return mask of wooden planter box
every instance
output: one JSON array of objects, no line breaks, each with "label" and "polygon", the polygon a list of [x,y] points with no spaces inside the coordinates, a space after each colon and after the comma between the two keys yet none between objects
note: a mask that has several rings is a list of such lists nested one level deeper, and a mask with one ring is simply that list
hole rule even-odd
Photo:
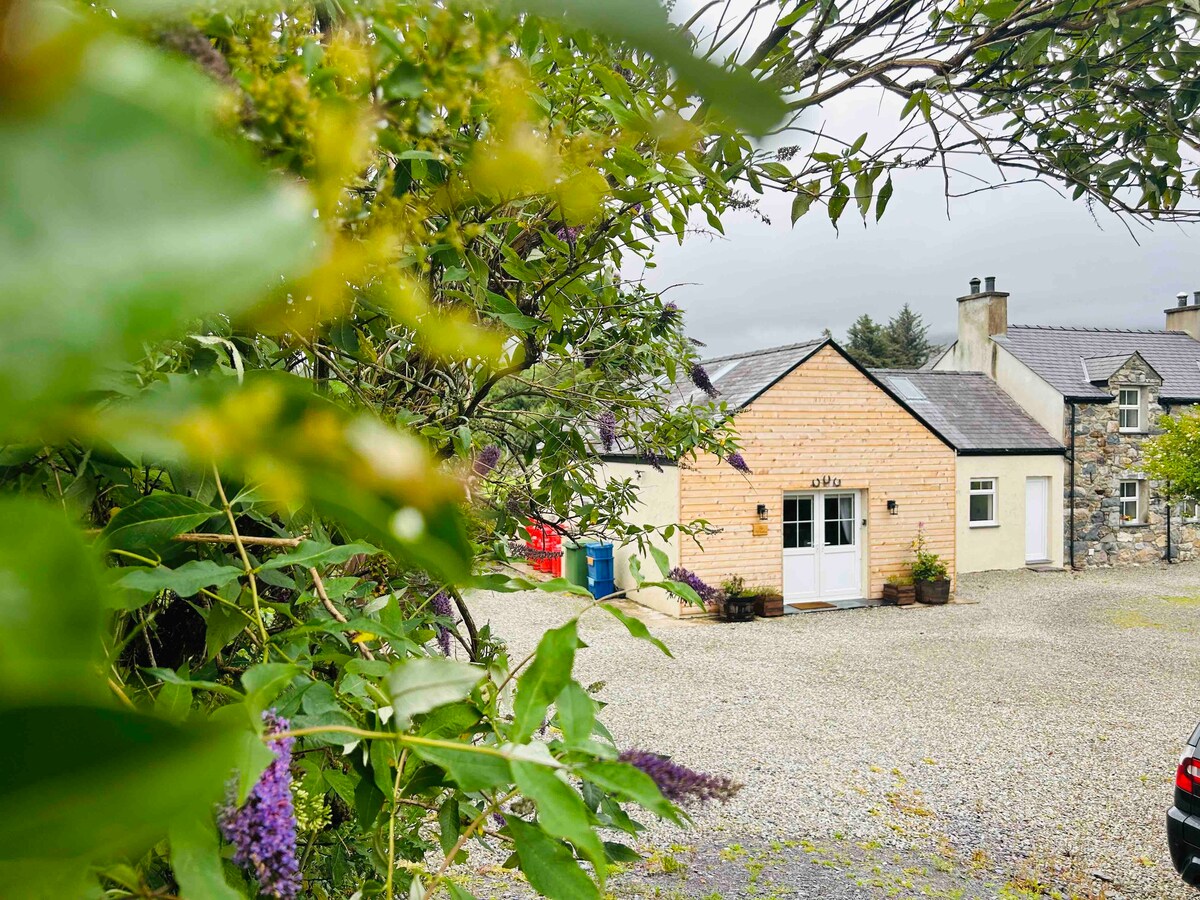
[{"label": "wooden planter box", "polygon": [[950,582],[947,578],[939,581],[916,581],[917,599],[920,603],[940,605],[949,602]]},{"label": "wooden planter box", "polygon": [[917,599],[916,584],[903,585],[885,584],[883,588],[883,599],[885,603],[894,605],[905,606],[914,604]]},{"label": "wooden planter box", "polygon": [[784,615],[782,595],[761,595],[755,598],[754,606],[757,617],[776,617]]}]

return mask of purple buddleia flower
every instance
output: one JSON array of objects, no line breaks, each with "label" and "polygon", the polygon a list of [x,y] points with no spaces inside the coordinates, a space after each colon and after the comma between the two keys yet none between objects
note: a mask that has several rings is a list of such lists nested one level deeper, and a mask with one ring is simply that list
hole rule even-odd
[{"label": "purple buddleia flower", "polygon": [[579,235],[583,230],[582,226],[568,226],[561,222],[556,228],[554,233],[556,237],[567,242],[573,252]]},{"label": "purple buddleia flower", "polygon": [[[296,853],[296,821],[292,798],[290,766],[294,737],[268,739],[267,745],[275,758],[260,777],[243,806],[237,808],[231,803],[220,813],[219,824],[224,839],[235,847],[233,861],[257,879],[262,894],[280,900],[294,900],[302,887]],[[268,735],[277,735],[290,729],[289,722],[269,710],[262,714]]]},{"label": "purple buddleia flower", "polygon": [[751,470],[740,452],[735,451],[726,455],[725,460],[728,464],[736,470],[744,474],[750,474]]},{"label": "purple buddleia flower", "polygon": [[493,444],[483,448],[473,462],[473,470],[476,475],[482,478],[486,476],[494,469],[500,458],[501,451],[498,446]]},{"label": "purple buddleia flower", "polygon": [[659,313],[658,321],[659,327],[667,327],[673,325],[681,317],[681,312],[677,304],[673,302],[668,302]]},{"label": "purple buddleia flower", "polygon": [[697,388],[703,391],[709,396],[715,398],[719,393],[713,385],[705,368],[700,363],[696,363],[691,367],[690,374],[691,379]]},{"label": "purple buddleia flower", "polygon": [[605,451],[610,451],[616,443],[616,419],[613,411],[607,411],[602,413],[598,420],[598,429]]},{"label": "purple buddleia flower", "polygon": [[633,749],[622,752],[618,760],[632,765],[646,774],[655,782],[663,796],[678,806],[701,805],[713,800],[725,803],[734,797],[743,786],[725,777],[700,773],[673,762],[669,757],[651,752]]},{"label": "purple buddleia flower", "polygon": [[[431,608],[435,615],[444,618],[453,618],[453,613],[450,595],[443,591],[434,595],[430,599]],[[449,657],[451,648],[451,632],[444,624],[436,624],[437,632],[437,643],[443,655]]]},{"label": "purple buddleia flower", "polygon": [[710,586],[688,569],[677,566],[668,573],[667,579],[689,585],[701,599],[707,602],[715,600],[719,592],[716,588]]}]

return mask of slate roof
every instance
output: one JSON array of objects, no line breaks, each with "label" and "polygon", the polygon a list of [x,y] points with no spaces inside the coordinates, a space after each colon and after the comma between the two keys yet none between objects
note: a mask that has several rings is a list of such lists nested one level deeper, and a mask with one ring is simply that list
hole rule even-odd
[{"label": "slate roof", "polygon": [[[778,380],[804,361],[826,342],[821,339],[800,343],[714,358],[702,363],[713,385],[719,392],[716,402],[726,401],[730,410],[735,411],[743,408]],[[709,399],[705,393],[694,386],[684,372],[674,386],[671,401],[674,405],[705,404]]]},{"label": "slate roof", "polygon": [[882,382],[916,414],[960,453],[977,455],[987,453],[1010,454],[1063,453],[1063,445],[1032,418],[992,380],[982,373],[913,370],[871,369],[869,373]]},{"label": "slate roof", "polygon": [[1093,379],[1102,374],[1104,382],[1130,356],[1137,352],[1162,378],[1161,398],[1169,402],[1200,402],[1200,343],[1183,331],[1142,330],[1010,325],[1007,334],[992,337],[1068,399],[1110,401],[1111,393],[1093,383]]},{"label": "slate roof", "polygon": [[[991,380],[980,373],[967,373],[876,369],[863,371],[958,452],[1045,453],[1063,452],[1062,444],[1043,429]],[[823,338],[800,343],[704,360],[703,364],[719,395],[713,402],[725,402],[732,411],[741,410],[825,345],[837,346]],[[677,405],[710,403],[708,396],[682,375],[675,387],[671,401]]]}]

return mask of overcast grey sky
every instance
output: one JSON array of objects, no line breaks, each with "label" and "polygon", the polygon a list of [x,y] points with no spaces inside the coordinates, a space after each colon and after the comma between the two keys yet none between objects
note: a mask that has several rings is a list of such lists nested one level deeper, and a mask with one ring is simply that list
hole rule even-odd
[{"label": "overcast grey sky", "polygon": [[[841,340],[851,322],[863,311],[886,321],[905,301],[923,316],[935,338],[952,335],[956,316],[955,298],[967,292],[970,277],[996,275],[998,289],[1009,291],[1010,322],[1026,324],[1082,324],[1121,327],[1164,327],[1164,312],[1179,291],[1200,290],[1199,232],[1172,225],[1133,228],[1137,242],[1114,216],[1098,210],[1099,228],[1083,202],[1073,202],[1038,184],[1017,185],[953,200],[947,220],[940,170],[897,174],[894,195],[881,223],[863,226],[852,203],[842,218],[840,234],[834,231],[823,208],[815,207],[792,229],[789,219],[790,197],[768,195],[760,206],[773,223],[767,226],[745,211],[725,217],[726,236],[689,235],[682,247],[670,240],[659,245],[656,268],[645,272],[647,286],[658,290],[682,282],[667,295],[685,310],[689,333],[706,343],[711,356],[808,339],[827,327]],[[878,109],[878,95],[861,93],[838,109],[821,111],[828,130],[852,138],[863,131],[880,135],[897,126],[894,109]]]}]

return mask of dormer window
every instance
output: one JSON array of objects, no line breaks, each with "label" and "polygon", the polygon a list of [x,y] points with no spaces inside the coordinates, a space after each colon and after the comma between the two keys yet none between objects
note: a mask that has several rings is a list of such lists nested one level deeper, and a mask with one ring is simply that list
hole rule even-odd
[{"label": "dormer window", "polygon": [[1142,432],[1143,410],[1143,391],[1139,388],[1119,388],[1118,397],[1119,431],[1124,432]]}]

